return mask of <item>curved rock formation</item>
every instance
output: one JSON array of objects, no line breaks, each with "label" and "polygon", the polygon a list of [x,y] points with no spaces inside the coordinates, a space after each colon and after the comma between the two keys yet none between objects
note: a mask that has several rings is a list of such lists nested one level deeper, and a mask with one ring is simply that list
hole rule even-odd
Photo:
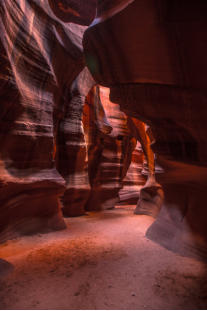
[{"label": "curved rock formation", "polygon": [[123,186],[122,180],[125,176],[131,161],[132,152],[135,147],[131,141],[133,139],[128,130],[127,123],[127,118],[125,114],[121,112],[118,105],[112,104],[109,100],[109,89],[97,86],[90,93],[87,101],[87,105],[85,109],[85,118],[84,120],[88,146],[88,162],[89,176],[91,187],[91,191],[90,196],[86,205],[86,210],[97,210],[113,208],[119,200],[119,191]]},{"label": "curved rock formation", "polygon": [[[149,214],[154,216],[157,212],[157,204],[153,202],[156,194],[156,190],[161,188],[155,181],[154,172],[154,155],[150,147],[150,139],[146,132],[144,123],[134,118],[128,117],[122,112],[117,104],[110,102],[109,97],[109,89],[99,86],[92,89],[87,99],[87,104],[84,109],[84,128],[88,150],[88,162],[89,178],[92,189],[86,208],[90,210],[96,209],[113,208],[119,200],[137,203],[141,191],[141,199],[138,203],[135,213]],[[149,170],[145,173],[149,180],[143,189],[146,178],[141,174],[143,167],[143,152],[135,151],[137,140],[140,141],[146,157]]]},{"label": "curved rock formation", "polygon": [[131,116],[139,118],[150,125],[155,139],[152,149],[156,152],[158,164],[164,169],[164,173],[157,176],[164,189],[164,200],[160,214],[147,233],[149,237],[171,249],[192,256],[196,255],[206,259],[207,237],[207,230],[205,200],[206,202],[205,191],[207,176],[206,171],[206,158],[207,142],[206,127],[207,111],[205,107],[207,99],[206,89],[207,81],[206,77],[207,67],[207,44],[205,39],[207,27],[207,2],[203,0],[173,0],[152,0],[124,1],[125,7],[121,10],[114,0],[106,1],[103,10],[101,1],[98,1],[98,7],[99,17],[86,32],[84,38],[84,45],[87,62],[92,73],[97,82],[111,88],[111,100],[121,105],[121,109]]},{"label": "curved rock formation", "polygon": [[67,23],[71,22],[82,25],[89,25],[93,20],[95,16],[97,0],[87,0],[89,1],[83,0],[48,0],[49,3],[51,8],[56,16],[63,21]]},{"label": "curved rock formation", "polygon": [[[60,229],[65,227],[61,213],[59,199],[65,190],[65,181],[55,167],[55,145],[58,145],[57,138],[57,133],[68,99],[67,94],[72,82],[84,67],[84,62],[82,50],[82,37],[86,27],[73,23],[64,24],[53,12],[48,1],[32,0],[5,0],[0,2],[0,59],[1,73],[0,80],[1,102],[0,118],[1,138],[0,163],[0,206],[1,220],[0,224],[1,240],[15,236],[17,231],[21,233],[29,233],[39,230]],[[86,24],[86,18],[90,23],[91,17],[91,9],[88,20],[86,10],[82,24]]]},{"label": "curved rock formation", "polygon": [[88,175],[87,150],[87,145],[85,140],[85,136],[82,119],[83,117],[83,109],[87,95],[95,82],[92,77],[87,68],[84,68],[83,70],[74,81],[71,86],[67,103],[65,106],[65,111],[63,116],[59,123],[57,138],[57,147],[56,164],[59,171],[66,181],[66,190],[62,199],[64,216],[79,216],[85,214],[85,205],[90,193],[90,187]]},{"label": "curved rock formation", "polygon": [[135,205],[138,201],[140,196],[140,192],[146,182],[146,181],[148,174],[148,170],[147,173],[146,171],[147,175],[142,174],[145,161],[145,159],[142,147],[139,141],[134,137],[131,142],[132,143],[133,143],[135,147],[133,151],[132,152],[131,158],[131,162],[127,171],[126,175],[123,180],[122,183],[123,187],[121,188],[119,192],[120,204],[131,204]]},{"label": "curved rock formation", "polygon": [[[150,137],[147,132],[146,125],[141,121],[136,118],[128,117],[128,126],[131,132],[141,144],[145,156],[146,162],[144,162],[142,173],[145,173],[147,177],[147,180],[144,186],[140,190],[139,199],[137,203],[137,206],[135,210],[135,214],[144,214],[149,215],[155,217],[157,216],[160,210],[162,202],[163,196],[163,191],[161,185],[156,182],[155,173],[155,156],[150,146],[151,142],[154,141]],[[149,128],[148,131],[149,133]]]}]

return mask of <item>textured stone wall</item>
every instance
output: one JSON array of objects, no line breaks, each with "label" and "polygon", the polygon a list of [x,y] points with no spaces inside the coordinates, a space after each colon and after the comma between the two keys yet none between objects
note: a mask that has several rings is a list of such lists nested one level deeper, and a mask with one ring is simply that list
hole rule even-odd
[{"label": "textured stone wall", "polygon": [[[162,168],[157,176],[158,181],[162,184],[164,191],[164,200],[158,217],[147,233],[148,237],[175,251],[188,255],[206,257],[207,239],[206,208],[205,210],[206,200],[205,191],[207,178],[206,169],[206,159],[207,141],[206,128],[207,110],[205,109],[207,100],[206,90],[207,82],[206,76],[207,68],[207,44],[205,39],[207,27],[207,3],[203,0],[195,1],[191,0],[175,1],[159,0],[122,1],[122,6],[114,0],[109,2],[104,0],[104,6],[98,0],[98,8],[99,16],[93,24],[86,32],[84,38],[84,47],[88,65],[96,81],[111,88],[110,96],[112,101],[120,104],[122,110],[132,117],[136,117],[142,120],[150,126],[155,140],[153,147],[158,165]],[[161,205],[162,194],[160,191],[157,204]]]},{"label": "textured stone wall", "polygon": [[87,95],[92,87],[95,83],[87,68],[84,68],[83,70],[73,82],[69,91],[69,96],[67,105],[65,107],[65,111],[63,116],[59,123],[57,143],[57,149],[56,162],[57,168],[66,181],[66,190],[62,199],[64,216],[77,216],[85,214],[85,205],[89,196],[90,190],[87,157],[87,145],[82,121],[83,117],[83,109]]},{"label": "textured stone wall", "polygon": [[[27,234],[39,231],[57,230],[65,228],[63,216],[82,216],[86,210],[99,210],[113,207],[120,201],[137,200],[145,180],[141,174],[143,162],[143,152],[135,148],[139,139],[149,167],[148,184],[145,188],[145,199],[151,200],[150,188],[154,182],[154,156],[149,146],[150,142],[146,132],[144,123],[122,112],[118,103],[112,103],[109,97],[109,89],[98,85],[85,65],[82,44],[83,34],[96,15],[96,1],[75,0],[30,0],[6,0],[0,3],[0,90],[1,94],[0,127],[1,146],[0,155],[0,242],[21,234]],[[126,7],[125,1],[119,1],[118,10],[114,10],[114,4],[109,8],[113,14]],[[92,67],[96,70],[96,63],[93,58],[87,57]],[[136,212],[143,213],[143,207],[139,200]],[[106,9],[110,2],[102,2],[102,9]]]},{"label": "textured stone wall", "polygon": [[[0,162],[0,208],[1,220],[0,224],[1,240],[13,237],[20,233],[30,233],[40,230],[61,229],[65,227],[61,212],[60,198],[68,185],[57,169],[56,160],[61,145],[59,129],[63,129],[64,134],[63,140],[67,135],[67,127],[63,120],[69,116],[68,108],[69,99],[68,92],[74,79],[84,67],[84,62],[82,50],[82,36],[87,26],[69,23],[65,23],[55,15],[48,1],[33,0],[27,1],[6,0],[0,2],[0,65],[1,69],[0,82],[1,99],[0,120],[0,135],[1,139]],[[86,24],[87,14],[86,9],[82,24]],[[89,20],[91,20],[91,9],[90,9]],[[60,167],[62,162],[60,156],[59,161]],[[80,11],[79,20],[81,19]]]},{"label": "textured stone wall", "polygon": [[[100,86],[96,86],[92,90],[87,99],[84,116],[85,132],[87,137],[88,155],[88,164],[89,176],[91,187],[91,192],[86,207],[87,210],[97,210],[113,208],[120,199],[119,192],[122,188],[124,184],[123,181],[132,159],[132,153],[136,145],[136,140],[130,132],[127,122],[127,117],[124,113],[120,111],[119,105],[110,102],[109,97],[109,89]],[[136,183],[133,179],[130,180],[131,184]],[[137,162],[137,172],[139,165]],[[140,182],[137,183],[138,188]]]}]

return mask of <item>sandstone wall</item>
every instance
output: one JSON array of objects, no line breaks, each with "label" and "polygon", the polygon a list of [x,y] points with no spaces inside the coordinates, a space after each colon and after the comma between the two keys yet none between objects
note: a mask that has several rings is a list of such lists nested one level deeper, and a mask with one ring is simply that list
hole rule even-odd
[{"label": "sandstone wall", "polygon": [[[55,15],[48,1],[33,0],[29,1],[6,0],[0,2],[0,49],[1,69],[0,82],[1,86],[0,135],[1,139],[0,162],[0,206],[1,220],[0,224],[1,240],[12,237],[20,233],[30,233],[40,230],[61,229],[65,227],[61,212],[60,199],[65,190],[65,181],[56,168],[55,149],[59,144],[58,127],[64,127],[65,108],[69,102],[67,94],[72,82],[84,67],[84,62],[82,50],[82,37],[86,27],[78,24],[64,23]],[[89,19],[91,18],[91,10],[89,10]],[[83,25],[87,16],[86,10]]]},{"label": "sandstone wall", "polygon": [[[147,233],[150,238],[175,251],[192,256],[199,256],[206,259],[207,238],[206,209],[206,200],[205,191],[207,178],[206,171],[207,132],[206,125],[207,114],[206,105],[207,97],[206,93],[207,51],[206,35],[207,25],[207,3],[203,0],[196,1],[190,0],[176,1],[160,0],[123,1],[121,4],[113,1],[104,1],[105,6],[98,0],[98,17],[91,27],[86,31],[84,38],[84,45],[87,63],[96,81],[111,88],[110,96],[112,101],[120,104],[122,110],[129,115],[141,119],[151,127],[155,141],[153,149],[157,155],[157,162],[163,169],[162,173],[157,175],[158,181],[162,184],[164,191],[164,199],[161,211],[157,219]],[[156,203],[161,204],[162,193]]]}]

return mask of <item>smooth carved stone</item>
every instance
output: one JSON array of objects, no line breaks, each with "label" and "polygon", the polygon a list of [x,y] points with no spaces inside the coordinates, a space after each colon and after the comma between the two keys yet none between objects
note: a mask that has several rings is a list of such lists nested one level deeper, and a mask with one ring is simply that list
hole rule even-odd
[{"label": "smooth carved stone", "polygon": [[57,16],[63,21],[67,23],[70,22],[76,23],[82,25],[88,25],[92,22],[95,17],[96,11],[96,4],[97,0],[87,0],[89,1],[83,0],[48,0],[49,3],[56,16]]},{"label": "smooth carved stone", "polygon": [[[144,123],[137,119],[128,117],[119,109],[119,105],[109,102],[109,88],[99,87],[100,98],[95,98],[96,94],[88,100],[88,109],[85,113],[89,119],[84,121],[87,139],[89,159],[89,176],[92,187],[90,198],[86,206],[87,209],[94,209],[96,205],[100,207],[96,209],[108,208],[112,208],[118,200],[137,203],[139,198],[140,190],[146,180],[141,174],[143,163],[143,157],[135,158],[133,155],[137,139],[141,142],[148,163],[150,175],[147,185],[143,191],[148,190],[148,201],[151,205],[147,211],[145,206],[144,209],[142,202],[146,203],[146,194],[145,200],[139,200],[135,213],[153,215],[157,214],[158,207],[155,203],[154,212],[152,201],[154,202],[155,192],[149,189],[160,189],[160,185],[156,184],[154,177],[154,155],[150,148],[150,141],[146,131]],[[111,158],[117,159],[118,163],[112,166]],[[114,186],[109,177],[113,172]],[[115,147],[120,145],[120,151]],[[150,193],[153,195],[150,201]],[[104,196],[101,194],[104,190]],[[105,201],[110,203],[104,203]]]},{"label": "smooth carved stone", "polygon": [[1,241],[22,233],[28,233],[45,230],[64,229],[65,225],[61,212],[60,198],[65,190],[65,181],[55,167],[55,146],[57,146],[57,134],[59,122],[63,116],[65,107],[69,103],[64,100],[72,82],[84,67],[84,62],[82,50],[82,37],[86,27],[70,23],[64,24],[52,11],[47,1],[33,0],[29,1],[5,0],[0,2],[0,48],[1,52],[0,63],[1,72],[0,81],[1,102],[0,119],[0,134],[1,140],[0,163],[0,206],[1,220],[0,225]]},{"label": "smooth carved stone", "polygon": [[65,112],[62,119],[59,124],[58,134],[57,143],[58,141],[57,154],[57,160],[56,164],[59,171],[66,181],[66,190],[62,199],[64,216],[79,216],[85,214],[85,209],[84,207],[90,193],[90,187],[88,175],[87,152],[87,147],[83,125],[82,119],[83,117],[83,107],[87,96],[90,90],[95,83],[87,68],[85,68],[74,81],[71,86],[67,104],[65,108]]},{"label": "smooth carved stone", "polygon": [[[102,18],[103,21],[103,17],[104,15],[106,19],[109,15],[110,13],[110,16],[116,14],[124,8],[130,3],[134,1],[132,0],[119,0],[115,1],[107,0],[98,0],[97,11],[97,18]],[[96,23],[96,20],[93,22]]]},{"label": "smooth carved stone", "polygon": [[125,114],[121,112],[118,105],[112,104],[109,100],[109,89],[101,87],[95,87],[88,98],[85,110],[85,117],[84,121],[88,147],[88,159],[89,175],[91,187],[91,191],[89,199],[86,205],[86,210],[97,210],[113,208],[119,200],[119,192],[123,185],[123,181],[131,162],[132,154],[135,147],[133,138],[130,133],[127,126],[127,118]]},{"label": "smooth carved stone", "polygon": [[12,264],[0,258],[0,280],[2,280],[2,278],[6,277],[9,273],[13,272],[14,268]]},{"label": "smooth carved stone", "polygon": [[[207,2],[203,0],[196,1],[190,0],[177,1],[163,0],[159,1],[151,0],[134,1],[126,6],[123,10],[114,14],[116,1],[112,0],[109,7],[105,6],[102,14],[100,5],[98,9],[100,18],[84,34],[84,46],[88,66],[97,82],[111,88],[110,100],[120,104],[122,110],[130,116],[139,118],[149,125],[155,139],[153,150],[156,154],[156,161],[164,171],[157,175],[157,180],[164,188],[164,201],[157,219],[148,231],[147,236],[173,250],[187,255],[207,258],[207,230],[205,202],[205,191],[207,180],[206,168],[207,162],[207,130],[206,126],[207,112],[206,108],[207,100],[206,88],[207,84],[206,74],[207,70],[207,44],[206,40],[207,22]],[[114,3],[114,12],[110,11],[112,3]]]},{"label": "smooth carved stone", "polygon": [[119,194],[120,202],[124,204],[137,204],[138,201],[140,196],[140,192],[146,182],[148,171],[146,176],[142,174],[143,170],[144,161],[145,161],[143,150],[139,141],[137,141],[135,137],[134,139],[135,149],[133,150],[130,164],[125,177],[123,180],[123,187],[119,192]]},{"label": "smooth carved stone", "polygon": [[123,1],[125,8],[121,11],[115,14],[113,13],[121,7],[118,1],[113,0],[111,1],[106,1],[103,10],[101,1],[98,2],[98,7],[99,17],[86,32],[83,40],[88,65],[98,83],[108,86],[116,84],[131,83],[153,83],[185,87],[206,88],[206,81],[207,61],[205,55],[206,41],[204,40],[207,28],[206,21],[206,16],[207,4],[205,0],[183,0],[181,5],[179,0],[176,0],[172,2],[164,0],[157,1],[155,0]]},{"label": "smooth carved stone", "polygon": [[143,122],[138,119],[132,117],[128,117],[128,125],[130,129],[134,136],[141,143],[144,153],[146,159],[147,169],[147,181],[145,185],[140,190],[139,198],[136,209],[135,209],[134,213],[140,215],[144,215],[142,214],[149,215],[155,217],[157,216],[160,210],[163,200],[163,193],[161,185],[157,183],[155,176],[155,156],[150,146],[152,140],[149,136],[147,132],[147,127]]}]

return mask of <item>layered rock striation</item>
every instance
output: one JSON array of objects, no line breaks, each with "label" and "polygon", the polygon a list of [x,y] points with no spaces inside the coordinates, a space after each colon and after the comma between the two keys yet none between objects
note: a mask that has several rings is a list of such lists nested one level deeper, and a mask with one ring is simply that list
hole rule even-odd
[{"label": "layered rock striation", "polygon": [[88,169],[91,188],[90,196],[86,205],[86,210],[97,210],[113,208],[119,200],[119,192],[123,185],[123,180],[131,162],[133,149],[135,148],[134,142],[127,126],[127,118],[125,114],[121,112],[118,105],[110,102],[109,97],[109,89],[99,86],[95,86],[91,91],[87,99],[85,110],[85,116],[84,120],[85,128],[85,132],[87,137],[88,155]]},{"label": "layered rock striation", "polygon": [[207,27],[207,3],[203,0],[196,1],[190,0],[179,1],[153,0],[143,0],[138,1],[123,1],[122,9],[117,1],[104,1],[105,5],[98,1],[98,8],[99,16],[86,32],[84,38],[84,45],[87,62],[91,72],[98,83],[108,86],[111,90],[110,97],[112,101],[120,104],[122,110],[132,117],[136,117],[142,120],[151,127],[155,141],[153,145],[158,165],[164,169],[156,176],[164,191],[164,200],[161,205],[162,194],[160,193],[157,204],[162,206],[158,217],[147,233],[147,236],[170,249],[187,255],[207,258],[207,231],[205,201],[206,203],[205,191],[207,178],[206,169],[207,131],[206,127],[207,111],[205,107],[207,99],[206,86],[207,58],[206,60],[207,44],[205,39]]},{"label": "layered rock striation", "polygon": [[[59,135],[59,129],[64,127],[63,119],[67,116],[68,92],[74,80],[84,67],[84,62],[82,50],[82,38],[87,22],[90,23],[92,11],[96,12],[89,8],[89,15],[87,20],[87,9],[81,23],[81,10],[77,22],[81,24],[69,23],[75,20],[69,18],[66,25],[55,13],[54,8],[48,1],[33,0],[29,1],[6,0],[0,2],[0,64],[1,68],[0,85],[1,96],[0,127],[1,146],[0,155],[0,206],[1,220],[0,224],[1,240],[12,237],[19,233],[30,233],[39,230],[61,229],[65,227],[60,208],[60,199],[66,188],[66,181],[57,169],[56,165],[58,152],[55,151],[61,146]],[[63,129],[66,137],[68,129]]]},{"label": "layered rock striation", "polygon": [[87,68],[84,68],[72,84],[69,91],[69,95],[63,116],[59,123],[57,138],[57,148],[56,165],[58,170],[66,181],[66,189],[61,200],[63,204],[63,212],[64,216],[79,216],[85,214],[85,205],[89,197],[91,188],[89,183],[88,164],[87,157],[88,147],[86,139],[86,134],[83,125],[83,110],[86,98],[89,92],[95,83]]}]

